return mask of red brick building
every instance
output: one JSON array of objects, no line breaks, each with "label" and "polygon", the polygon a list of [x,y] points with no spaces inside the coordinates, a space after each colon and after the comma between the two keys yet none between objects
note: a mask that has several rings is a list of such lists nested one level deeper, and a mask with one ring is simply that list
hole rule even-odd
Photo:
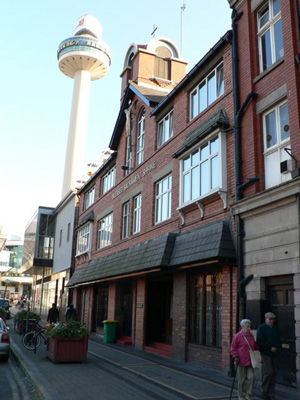
[{"label": "red brick building", "polygon": [[199,360],[220,368],[228,368],[230,341],[236,329],[236,256],[233,235],[234,226],[229,206],[234,199],[234,161],[231,32],[227,32],[187,75],[177,47],[166,39],[154,38],[146,46],[132,45],[126,55],[122,75],[121,106],[109,147],[115,151],[80,191],[75,270],[68,284],[73,293],[73,301],[79,312],[82,321],[94,332],[102,334],[104,318],[118,320],[117,337],[120,343],[129,343],[138,348],[170,356],[182,360]]},{"label": "red brick building", "polygon": [[239,285],[239,294],[243,300],[241,313],[252,319],[254,329],[262,322],[266,311],[273,311],[276,315],[282,343],[280,355],[278,381],[285,384],[299,386],[300,378],[300,280],[299,247],[300,186],[299,175],[300,148],[299,89],[300,41],[299,0],[229,0],[230,5],[233,9],[233,38],[232,45],[236,55],[233,65],[234,116],[235,114],[236,172],[237,201],[232,206],[239,231],[237,249],[239,264],[239,280],[246,285]]}]

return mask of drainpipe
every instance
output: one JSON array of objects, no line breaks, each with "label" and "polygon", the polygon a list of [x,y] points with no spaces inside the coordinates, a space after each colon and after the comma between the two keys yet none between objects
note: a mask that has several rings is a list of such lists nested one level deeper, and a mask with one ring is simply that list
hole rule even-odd
[{"label": "drainpipe", "polygon": [[297,25],[298,41],[298,52],[295,57],[298,64],[299,66],[300,62],[300,20],[299,13],[300,13],[298,0],[295,0],[296,18]]}]

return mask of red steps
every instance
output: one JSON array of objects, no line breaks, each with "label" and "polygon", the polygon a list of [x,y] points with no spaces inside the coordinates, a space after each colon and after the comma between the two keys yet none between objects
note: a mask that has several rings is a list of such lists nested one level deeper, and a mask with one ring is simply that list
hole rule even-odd
[{"label": "red steps", "polygon": [[153,342],[152,344],[148,346],[144,346],[144,351],[166,357],[171,358],[172,356],[172,345],[170,344],[157,342]]},{"label": "red steps", "polygon": [[132,337],[130,336],[125,336],[121,335],[116,341],[117,344],[125,346],[128,345],[126,346],[131,346],[132,344]]}]

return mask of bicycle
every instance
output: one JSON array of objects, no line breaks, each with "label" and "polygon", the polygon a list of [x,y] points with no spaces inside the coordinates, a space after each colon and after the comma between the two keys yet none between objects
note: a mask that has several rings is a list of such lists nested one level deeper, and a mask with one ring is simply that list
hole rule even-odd
[{"label": "bicycle", "polygon": [[22,342],[24,346],[27,350],[32,350],[36,351],[36,349],[40,346],[41,342],[41,338],[43,339],[45,344],[47,343],[47,339],[44,334],[45,333],[45,329],[40,325],[38,321],[36,321],[33,326],[32,331],[29,332],[23,336]]}]

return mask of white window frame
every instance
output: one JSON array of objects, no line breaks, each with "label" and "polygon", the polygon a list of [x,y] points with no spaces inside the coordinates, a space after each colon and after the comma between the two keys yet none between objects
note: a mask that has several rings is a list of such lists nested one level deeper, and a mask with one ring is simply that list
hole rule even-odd
[{"label": "white window frame", "polygon": [[[266,188],[269,188],[286,181],[291,179],[291,172],[284,173],[284,174],[280,172],[280,164],[282,161],[291,160],[290,155],[283,148],[289,148],[290,144],[290,133],[288,137],[281,139],[281,123],[280,110],[282,106],[287,105],[287,125],[289,126],[288,104],[286,100],[281,102],[269,109],[262,115],[263,123],[264,151],[265,175],[265,182]],[[274,113],[276,129],[276,143],[268,147],[267,122],[267,117],[272,113]],[[271,165],[269,161],[273,159],[273,163]],[[269,140],[273,138],[271,137]]]},{"label": "white window frame", "polygon": [[94,202],[95,198],[95,186],[94,186],[84,194],[84,210],[85,210],[91,206]]},{"label": "white window frame", "polygon": [[129,201],[125,203],[124,203],[122,207],[122,239],[125,239],[129,237],[129,231],[130,213],[130,201]]},{"label": "white window frame", "polygon": [[133,234],[139,233],[141,229],[141,210],[142,198],[142,194],[139,194],[133,198]]},{"label": "white window frame", "polygon": [[[172,195],[172,173],[162,179],[156,183],[155,188],[155,225],[171,218]],[[166,190],[162,187],[166,184]],[[164,218],[164,211],[166,212],[166,216]]]},{"label": "white window frame", "polygon": [[136,164],[137,166],[141,164],[143,162],[144,158],[144,144],[145,126],[145,122],[146,112],[144,107],[140,112],[138,122],[137,139],[137,143],[136,160]]},{"label": "white window frame", "polygon": [[[180,189],[179,208],[182,208],[208,197],[220,192],[226,192],[227,188],[227,173],[226,150],[226,133],[218,130],[213,132],[208,136],[180,157]],[[219,142],[218,147],[218,151],[214,153],[210,152],[208,156],[205,160],[200,160],[197,164],[191,165],[189,169],[184,170],[184,162],[188,157],[192,158],[192,155],[198,151],[200,152],[203,147],[208,144],[210,148],[210,143],[216,139],[217,137]],[[209,191],[201,195],[201,165],[206,161],[208,161],[209,182]],[[211,161],[218,155],[218,184],[216,187],[212,187],[212,179],[211,170],[212,166]],[[192,198],[192,191],[195,187],[195,183],[193,181],[192,170],[197,167],[199,165],[199,196]],[[188,178],[190,183],[189,187],[190,195],[188,200],[184,201],[184,176],[190,174]]]},{"label": "white window frame", "polygon": [[[257,27],[258,31],[257,32],[259,47],[259,59],[260,73],[267,69],[272,65],[279,59],[284,56],[283,42],[282,45],[282,49],[280,49],[281,54],[277,57],[276,56],[275,26],[280,20],[281,23],[281,10],[274,16],[274,8],[273,6],[274,0],[268,0],[264,5],[257,13]],[[268,31],[270,35],[271,59],[271,65],[264,66],[264,56],[262,40],[265,36]],[[260,27],[260,23],[263,21],[263,17],[266,16],[267,9],[269,13],[269,17],[262,27]],[[283,40],[282,35],[282,26],[281,29],[281,41]]]},{"label": "white window frame", "polygon": [[93,224],[89,222],[82,227],[77,231],[77,237],[76,252],[76,256],[86,253],[91,251],[92,231]]},{"label": "white window frame", "polygon": [[157,144],[157,148],[161,147],[164,143],[166,143],[172,136],[173,138],[173,110],[172,110],[158,123]]},{"label": "white window frame", "polygon": [[101,218],[98,222],[97,243],[97,248],[98,250],[108,246],[112,244],[113,221],[113,213],[111,213]]},{"label": "white window frame", "polygon": [[[198,115],[208,107],[221,96],[224,94],[224,69],[223,62],[221,62],[205,76],[205,78],[201,80],[199,84],[190,92],[190,108],[189,106],[190,114],[190,120],[194,119]],[[209,92],[207,89],[209,85],[209,81],[214,77],[215,81],[214,86],[214,96],[213,100],[209,101]],[[200,109],[200,103],[199,99],[200,95],[200,90],[203,87],[206,91],[206,103],[204,108]],[[220,82],[220,77],[223,79]]]},{"label": "white window frame", "polygon": [[101,182],[101,195],[103,195],[107,192],[115,185],[116,167],[117,166],[114,166],[102,177]]}]

